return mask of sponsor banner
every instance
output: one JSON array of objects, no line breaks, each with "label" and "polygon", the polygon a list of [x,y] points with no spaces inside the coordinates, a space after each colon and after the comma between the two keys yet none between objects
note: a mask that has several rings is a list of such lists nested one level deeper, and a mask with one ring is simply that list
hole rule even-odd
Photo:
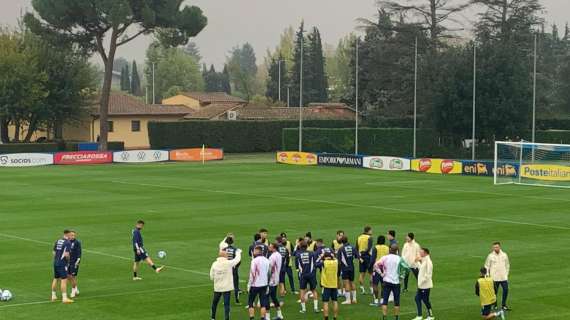
[{"label": "sponsor banner", "polygon": [[113,155],[113,162],[120,163],[142,163],[161,162],[169,160],[169,152],[161,150],[132,150],[128,151],[114,152]]},{"label": "sponsor banner", "polygon": [[188,149],[179,149],[170,151],[170,161],[199,161],[206,160],[204,161],[219,160],[223,160],[224,156],[223,149],[219,149],[207,148],[204,149],[200,148],[192,148]]},{"label": "sponsor banner", "polygon": [[450,160],[446,159],[438,159],[424,158],[422,159],[413,159],[411,162],[411,170],[414,171],[430,173],[435,174],[462,174],[462,163],[459,161]]},{"label": "sponsor banner", "polygon": [[54,162],[54,158],[52,154],[38,153],[19,153],[15,154],[0,154],[0,167],[27,167],[48,165],[52,165]]},{"label": "sponsor banner", "polygon": [[363,167],[363,157],[354,155],[334,154],[318,154],[318,162],[317,160],[318,165],[325,166],[350,167],[361,168]]},{"label": "sponsor banner", "polygon": [[520,171],[522,177],[532,179],[548,181],[570,181],[570,166],[550,165],[539,165],[536,164],[532,165],[522,165]]},{"label": "sponsor banner", "polygon": [[94,164],[98,164],[111,163],[113,160],[113,152],[84,151],[78,152],[64,152],[56,153],[54,157],[54,163],[61,165],[71,165]]},{"label": "sponsor banner", "polygon": [[317,155],[312,153],[298,152],[291,152],[281,151],[276,153],[276,160],[278,163],[298,165],[317,165]]},{"label": "sponsor banner", "polygon": [[[462,161],[462,175],[479,176],[493,176],[495,170],[494,166],[494,162],[476,161]],[[499,176],[510,177],[514,177],[518,176],[518,172],[519,168],[518,164],[503,163],[498,165],[497,174]]]},{"label": "sponsor banner", "polygon": [[371,157],[363,157],[363,167],[367,168],[379,170],[398,171],[409,171],[411,167],[411,162],[409,159],[393,157],[379,156],[375,156]]}]

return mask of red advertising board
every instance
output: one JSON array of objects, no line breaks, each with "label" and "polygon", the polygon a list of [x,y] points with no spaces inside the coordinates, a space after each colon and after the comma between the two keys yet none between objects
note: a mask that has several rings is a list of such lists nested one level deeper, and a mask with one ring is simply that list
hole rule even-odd
[{"label": "red advertising board", "polygon": [[95,164],[112,163],[113,159],[113,153],[111,152],[85,151],[80,152],[64,152],[56,153],[54,157],[54,163],[60,165],[74,165],[91,164]]}]

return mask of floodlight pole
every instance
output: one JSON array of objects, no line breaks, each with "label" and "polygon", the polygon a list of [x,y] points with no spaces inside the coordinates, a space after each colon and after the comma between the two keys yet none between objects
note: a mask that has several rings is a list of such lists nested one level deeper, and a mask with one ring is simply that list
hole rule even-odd
[{"label": "floodlight pole", "polygon": [[473,63],[473,94],[472,127],[472,160],[474,161],[476,158],[476,92],[477,70],[476,71],[477,64],[477,49],[476,42],[474,42],[473,47],[473,52],[474,56]]},{"label": "floodlight pole", "polygon": [[153,61],[152,66],[152,92],[153,96],[152,99],[153,104],[156,104],[155,86],[155,64]]},{"label": "floodlight pole", "polygon": [[414,74],[414,116],[413,123],[414,127],[413,132],[413,157],[416,158],[417,156],[417,91],[418,69],[418,39],[416,35],[415,42],[415,51]]},{"label": "floodlight pole", "polygon": [[301,46],[300,53],[301,51],[300,64],[300,83],[299,88],[300,86],[299,108],[299,147],[298,145],[299,152],[302,152],[302,138],[303,131],[302,133],[303,127],[302,129],[303,123],[302,111],[303,105],[303,67],[304,45],[304,34],[301,39]]},{"label": "floodlight pole", "polygon": [[278,99],[281,103],[281,64],[282,60],[280,59],[279,58],[278,65],[278,79]]},{"label": "floodlight pole", "polygon": [[358,133],[359,125],[359,42],[359,38],[356,39],[356,45],[355,43],[356,51],[355,49],[356,54],[355,61],[356,61],[355,76],[355,129],[355,155],[358,155],[358,141],[359,135],[358,137],[359,131]]},{"label": "floodlight pole", "polygon": [[[537,59],[538,35],[539,34],[535,33],[534,42],[534,60],[533,83],[533,99],[532,122],[532,142],[534,145],[535,141],[536,137],[536,102],[537,80]],[[535,155],[535,151],[534,146],[533,144],[532,154],[532,160],[534,163]]]},{"label": "floodlight pole", "polygon": [[287,107],[290,107],[290,86],[288,86],[287,89]]}]

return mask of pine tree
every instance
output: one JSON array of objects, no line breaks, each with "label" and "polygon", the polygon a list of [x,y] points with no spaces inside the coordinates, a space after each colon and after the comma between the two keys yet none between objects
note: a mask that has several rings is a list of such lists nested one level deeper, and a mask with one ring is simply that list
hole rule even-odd
[{"label": "pine tree", "polygon": [[[279,101],[279,84],[281,81],[281,102],[286,102],[286,87],[289,82],[286,62],[281,54],[276,58],[272,58],[269,66],[267,83],[266,88],[266,96],[274,102]],[[280,75],[279,68],[281,67],[281,73]],[[281,80],[280,82],[279,76],[281,76]]]},{"label": "pine tree", "polygon": [[227,65],[224,65],[224,68],[222,73],[221,82],[221,91],[231,95],[232,93],[231,85],[230,80],[230,76],[229,71]]},{"label": "pine tree", "polygon": [[325,62],[321,36],[319,30],[315,27],[312,32],[308,37],[307,68],[307,85],[308,99],[307,103],[318,102],[328,102],[328,81],[326,73]]},{"label": "pine tree", "polygon": [[302,22],[296,34],[294,51],[293,58],[293,66],[290,79],[290,103],[292,107],[299,107],[300,97],[300,90],[301,68],[301,54],[303,51],[303,105],[306,105],[307,98],[307,94],[306,85],[307,84],[305,71],[306,73],[307,53],[307,42],[304,35],[305,30],[304,26],[304,22]]},{"label": "pine tree", "polygon": [[205,91],[208,92],[217,92],[221,91],[220,87],[221,87],[219,80],[218,82],[219,77],[218,73],[217,73],[213,64],[212,64],[209,70],[205,73],[204,77],[205,85]]},{"label": "pine tree", "polygon": [[130,91],[133,95],[138,96],[142,96],[142,91],[140,77],[137,66],[136,61],[132,61],[132,72],[130,84]]},{"label": "pine tree", "polygon": [[121,80],[120,87],[121,91],[124,91],[129,92],[130,90],[130,85],[131,87],[130,80],[129,68],[128,64],[124,66],[121,72]]}]

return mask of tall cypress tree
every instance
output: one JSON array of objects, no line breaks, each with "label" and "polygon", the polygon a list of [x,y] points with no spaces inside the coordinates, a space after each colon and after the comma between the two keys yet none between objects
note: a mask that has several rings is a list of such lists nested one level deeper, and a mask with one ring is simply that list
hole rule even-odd
[{"label": "tall cypress tree", "polygon": [[324,56],[321,36],[318,28],[314,27],[308,38],[307,67],[307,103],[318,102],[328,102],[328,82],[325,70],[325,60]]},{"label": "tall cypress tree", "polygon": [[[266,95],[269,98],[274,102],[279,101],[279,84],[280,80],[279,78],[281,75],[281,102],[286,102],[286,88],[289,81],[286,62],[281,54],[276,58],[271,58],[270,64],[268,72],[269,76],[267,80]],[[281,74],[279,71],[279,67],[281,67]],[[281,64],[281,66],[278,65]]]},{"label": "tall cypress tree", "polygon": [[121,72],[121,81],[120,85],[121,91],[131,92],[130,91],[131,86],[130,79],[130,73],[128,64],[124,66]]},{"label": "tall cypress tree", "polygon": [[221,78],[221,91],[227,93],[227,94],[231,94],[232,92],[230,80],[230,76],[229,71],[227,65],[224,65],[224,67]]},{"label": "tall cypress tree", "polygon": [[133,95],[138,96],[142,96],[142,91],[141,86],[140,75],[139,75],[137,66],[136,61],[133,60],[132,67],[132,72],[130,84],[130,91]]},{"label": "tall cypress tree", "polygon": [[[307,84],[306,70],[307,62],[307,42],[304,35],[305,30],[304,27],[304,22],[302,22],[296,34],[295,43],[294,53],[293,58],[293,66],[290,79],[290,102],[292,107],[299,107],[300,97],[300,86],[301,64],[301,51],[303,51],[303,105],[306,105],[308,95],[307,94],[306,86]],[[303,47],[303,50],[300,49]]]}]

